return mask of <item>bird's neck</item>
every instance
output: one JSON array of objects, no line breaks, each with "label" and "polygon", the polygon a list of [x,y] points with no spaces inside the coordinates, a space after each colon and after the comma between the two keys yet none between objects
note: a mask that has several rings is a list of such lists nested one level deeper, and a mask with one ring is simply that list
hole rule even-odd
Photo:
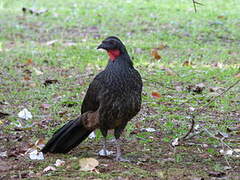
[{"label": "bird's neck", "polygon": [[120,50],[116,49],[112,50],[108,50],[107,52],[109,56],[109,58],[112,62],[113,61],[119,56],[120,56],[121,52],[120,54]]}]

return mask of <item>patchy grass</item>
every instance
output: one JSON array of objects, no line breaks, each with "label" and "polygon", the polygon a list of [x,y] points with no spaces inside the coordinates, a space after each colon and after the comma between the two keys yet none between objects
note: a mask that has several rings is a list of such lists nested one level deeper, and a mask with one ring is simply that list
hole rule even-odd
[{"label": "patchy grass", "polygon": [[[168,144],[176,137],[180,137],[187,132],[189,125],[189,106],[198,109],[208,102],[209,98],[214,97],[236,81],[235,75],[239,72],[239,53],[240,33],[239,4],[237,0],[204,1],[204,6],[198,6],[198,13],[195,13],[190,0],[173,1],[142,0],[136,1],[95,1],[54,0],[28,1],[1,0],[0,5],[0,111],[11,115],[0,120],[0,137],[1,141],[0,152],[7,151],[9,157],[0,159],[1,176],[5,179],[38,176],[48,179],[61,177],[65,178],[112,179],[119,177],[133,179],[180,179],[203,178],[208,179],[214,176],[221,176],[220,172],[224,172],[224,177],[231,179],[238,179],[240,159],[232,156],[223,156],[220,152],[223,147],[219,140],[204,132],[187,141],[181,146],[173,148]],[[87,141],[67,155],[48,155],[44,161],[32,161],[20,155],[30,144],[43,137],[48,139],[54,131],[67,121],[79,115],[81,103],[87,87],[94,76],[103,69],[107,61],[107,55],[96,50],[98,44],[108,35],[117,35],[124,41],[130,54],[134,59],[135,66],[140,72],[144,81],[143,104],[141,112],[128,125],[125,132],[123,147],[125,156],[132,160],[132,163],[121,163],[108,159],[98,157],[97,153],[101,146],[101,136],[98,131],[96,139]],[[227,132],[227,128],[236,127],[239,123],[240,113],[239,84],[213,103],[202,113],[196,117],[196,123],[205,128],[214,135],[220,132]],[[78,159],[82,157],[95,157],[101,162],[97,169],[100,173],[79,171]],[[33,115],[33,119],[23,123],[27,125],[33,125],[30,130],[17,131],[14,123],[19,121],[17,113],[26,107]],[[49,165],[53,165],[57,158],[67,161],[64,168],[57,168],[57,171],[42,174],[42,170]],[[239,132],[230,132],[224,141],[234,148],[239,147]],[[23,14],[22,7],[28,8],[47,9],[49,11],[37,16],[29,13]],[[151,49],[162,45],[168,46],[158,51],[163,59],[155,60],[150,56]],[[200,83],[204,83],[204,89],[197,93],[193,93],[194,86]],[[156,132],[143,132],[139,130],[146,127],[156,128]],[[158,100],[151,96],[151,92],[157,92],[161,96]],[[47,80],[57,80],[57,83],[44,85]],[[109,140],[110,149],[115,151],[110,135]],[[43,104],[47,104],[51,106],[45,109]]]}]

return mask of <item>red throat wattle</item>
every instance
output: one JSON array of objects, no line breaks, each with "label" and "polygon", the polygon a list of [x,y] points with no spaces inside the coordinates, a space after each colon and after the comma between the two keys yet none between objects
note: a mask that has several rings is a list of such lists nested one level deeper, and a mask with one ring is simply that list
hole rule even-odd
[{"label": "red throat wattle", "polygon": [[120,50],[116,49],[112,50],[108,50],[107,52],[111,61],[114,61],[119,55],[120,57]]}]

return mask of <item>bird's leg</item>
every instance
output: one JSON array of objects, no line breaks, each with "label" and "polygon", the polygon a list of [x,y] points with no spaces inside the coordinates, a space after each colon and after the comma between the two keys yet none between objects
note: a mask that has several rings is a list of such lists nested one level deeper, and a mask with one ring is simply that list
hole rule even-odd
[{"label": "bird's leg", "polygon": [[116,139],[115,143],[116,141],[116,148],[117,152],[116,153],[116,159],[117,161],[126,162],[131,162],[129,160],[122,157],[121,149],[119,139]]},{"label": "bird's leg", "polygon": [[107,139],[108,138],[104,137],[103,146],[104,156],[105,156],[109,155],[107,153],[106,145],[107,147]]},{"label": "bird's leg", "polygon": [[[100,130],[103,136],[103,148],[100,152],[99,151],[100,155],[101,156],[108,156],[109,154],[109,153],[106,147],[107,145],[107,135],[108,131],[109,130],[105,129],[100,128]],[[101,151],[103,151],[103,153],[100,153]]]}]

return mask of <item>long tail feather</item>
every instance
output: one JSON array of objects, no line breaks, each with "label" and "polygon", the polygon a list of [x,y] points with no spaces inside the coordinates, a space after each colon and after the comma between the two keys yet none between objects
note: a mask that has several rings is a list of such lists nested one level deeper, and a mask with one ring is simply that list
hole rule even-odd
[{"label": "long tail feather", "polygon": [[44,147],[41,151],[44,153],[50,152],[53,153],[66,153],[78,145],[88,137],[89,135],[95,128],[86,128],[86,120],[88,117],[86,113],[85,113],[81,115],[81,116],[74,120],[69,121],[69,122],[55,132],[52,137]]}]

